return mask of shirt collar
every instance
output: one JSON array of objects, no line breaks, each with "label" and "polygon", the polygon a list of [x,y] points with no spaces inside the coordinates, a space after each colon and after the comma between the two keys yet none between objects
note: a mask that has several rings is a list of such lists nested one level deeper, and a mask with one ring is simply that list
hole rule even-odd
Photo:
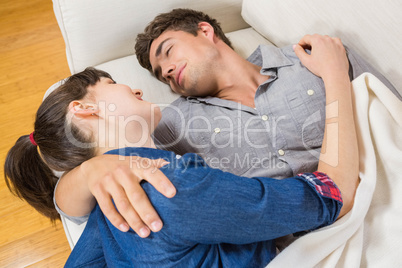
[{"label": "shirt collar", "polygon": [[[272,45],[260,45],[250,56],[247,60],[253,63],[262,67],[261,74],[267,74],[264,72],[282,67],[292,65],[294,64],[286,55],[289,49],[292,49],[291,46],[285,47],[283,49]],[[275,69],[275,74],[277,73]]]},{"label": "shirt collar", "polygon": [[[283,48],[279,48],[275,46],[271,45],[266,45],[262,44],[246,59],[250,62],[257,65],[262,67],[261,74],[269,76],[269,79],[262,84],[264,85],[273,81],[277,79],[277,69],[281,67],[293,65],[294,64],[286,55],[290,53],[294,53],[292,46],[288,46]],[[234,102],[209,96],[203,97],[191,97],[184,97],[190,102],[195,102],[197,103],[202,102],[218,106],[229,107],[233,109],[239,109],[238,104]],[[252,113],[256,113],[254,109],[246,106],[242,106],[243,110],[246,110]]]},{"label": "shirt collar", "polygon": [[184,97],[188,102],[197,103],[201,103],[210,104],[214,106],[220,106],[226,108],[230,108],[234,110],[244,110],[250,112],[254,114],[255,112],[256,114],[255,109],[252,108],[230,100],[222,99],[215,97],[208,96],[204,97],[193,97],[189,96],[191,97]]}]

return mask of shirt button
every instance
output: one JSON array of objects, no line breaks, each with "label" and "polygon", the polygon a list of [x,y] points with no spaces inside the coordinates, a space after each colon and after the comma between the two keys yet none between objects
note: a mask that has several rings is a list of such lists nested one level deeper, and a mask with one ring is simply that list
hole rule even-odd
[{"label": "shirt button", "polygon": [[279,155],[281,156],[285,155],[285,152],[281,149],[279,149],[278,152]]},{"label": "shirt button", "polygon": [[314,90],[310,89],[308,91],[307,89],[307,94],[310,96],[314,95],[315,91],[314,93]]},{"label": "shirt button", "polygon": [[180,159],[181,157],[181,155],[176,155],[176,159]]},{"label": "shirt button", "polygon": [[266,115],[262,115],[262,117],[261,117],[263,121],[267,121],[268,120],[268,116]]},{"label": "shirt button", "polygon": [[216,133],[220,133],[221,129],[219,128],[215,128],[214,131]]}]

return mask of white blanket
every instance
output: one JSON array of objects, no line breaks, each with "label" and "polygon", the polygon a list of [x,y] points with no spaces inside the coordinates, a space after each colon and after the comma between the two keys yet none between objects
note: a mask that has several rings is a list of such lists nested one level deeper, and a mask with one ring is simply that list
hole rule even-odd
[{"label": "white blanket", "polygon": [[364,73],[352,82],[355,102],[356,127],[359,142],[360,160],[360,174],[361,182],[357,190],[354,207],[349,213],[332,225],[310,233],[300,238],[290,245],[275,258],[267,267],[388,267],[402,267],[402,125],[402,102],[397,99],[386,86],[372,74]]}]

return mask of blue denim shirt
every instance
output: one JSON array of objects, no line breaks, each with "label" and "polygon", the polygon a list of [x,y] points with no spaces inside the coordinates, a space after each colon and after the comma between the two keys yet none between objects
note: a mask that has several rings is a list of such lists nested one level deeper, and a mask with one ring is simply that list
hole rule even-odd
[{"label": "blue denim shirt", "polygon": [[66,267],[226,267],[263,267],[273,259],[276,253],[274,238],[301,231],[315,229],[334,223],[342,206],[342,201],[334,197],[331,193],[340,191],[328,177],[323,175],[329,184],[322,183],[314,174],[302,174],[292,178],[281,180],[266,178],[245,178],[211,168],[196,154],[187,154],[181,157],[171,152],[146,148],[126,148],[118,150],[110,151],[109,154],[119,154],[123,156],[140,156],[154,159],[163,158],[171,163],[160,170],[170,179],[177,189],[176,197],[168,199],[155,190],[148,182],[141,184],[164,223],[162,230],[152,234],[147,238],[141,238],[131,230],[125,233],[118,230],[107,220],[97,205],[91,213],[86,228],[66,263]]}]

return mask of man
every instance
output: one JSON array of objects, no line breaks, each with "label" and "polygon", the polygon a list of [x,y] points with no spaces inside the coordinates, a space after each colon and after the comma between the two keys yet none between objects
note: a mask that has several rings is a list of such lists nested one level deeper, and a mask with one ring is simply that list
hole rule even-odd
[{"label": "man", "polygon": [[[306,69],[295,54],[292,47],[280,48],[262,46],[246,61],[231,49],[217,22],[204,14],[190,10],[179,9],[159,16],[146,28],[146,33],[137,37],[136,53],[140,63],[155,74],[157,78],[169,84],[175,92],[186,96],[174,102],[172,108],[166,108],[160,126],[155,134],[157,144],[181,154],[188,152],[195,152],[201,154],[211,166],[227,170],[238,175],[273,177],[277,178],[290,177],[297,173],[316,170],[324,131],[325,109],[325,96],[324,81]],[[167,196],[174,196],[174,190],[171,185],[160,173],[149,176],[149,171],[152,167],[145,171],[128,169],[129,162],[118,161],[105,156],[94,160],[91,165],[87,164],[69,174],[70,178],[83,173],[85,178],[100,174],[107,174],[103,187],[95,185],[93,193],[106,216],[117,227],[124,231],[130,226],[137,232],[142,229],[145,238],[147,231],[159,231],[162,227],[162,223],[140,187],[132,187],[126,192],[126,182],[145,178]],[[349,53],[351,79],[364,71],[369,71],[382,78],[373,68],[369,66],[356,55]],[[294,48],[299,56],[304,54],[305,43],[301,43]],[[123,204],[118,214],[110,200],[111,196],[116,201]],[[178,110],[185,121],[175,122]],[[329,37],[314,36],[314,40],[328,39]],[[121,177],[131,178],[121,181]],[[186,128],[175,126],[183,124]],[[114,193],[108,189],[117,189]]]},{"label": "man", "polygon": [[[142,66],[154,74],[156,78],[170,85],[173,91],[183,96],[163,111],[163,119],[154,133],[156,144],[165,149],[181,154],[192,152],[200,154],[210,166],[244,176],[263,176],[283,178],[302,172],[316,169],[324,131],[325,109],[325,90],[323,81],[312,73],[301,64],[292,47],[278,48],[271,46],[260,46],[246,61],[231,48],[230,41],[225,37],[217,21],[200,12],[186,9],[176,9],[171,12],[159,15],[147,26],[144,33],[138,35],[135,48],[138,60]],[[393,89],[389,82],[355,53],[348,51],[350,63],[350,80],[365,72],[371,72]]]}]

